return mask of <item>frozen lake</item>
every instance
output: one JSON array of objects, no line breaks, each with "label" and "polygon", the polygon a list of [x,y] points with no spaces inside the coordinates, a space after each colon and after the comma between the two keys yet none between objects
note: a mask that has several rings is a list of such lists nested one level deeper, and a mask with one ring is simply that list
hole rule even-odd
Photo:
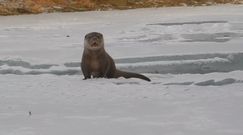
[{"label": "frozen lake", "polygon": [[[0,129],[0,135],[62,135],[71,134],[94,135],[159,135],[163,134],[176,135],[243,135],[243,118],[239,117],[243,114],[243,60],[243,5],[220,5],[222,6],[194,7],[156,8],[114,11],[98,11],[74,13],[59,13],[0,17]],[[114,58],[119,69],[145,74],[153,80],[149,83],[142,80],[134,79],[99,79],[83,80],[79,65],[83,49],[83,38],[85,34],[94,31],[104,33],[106,51]]]}]

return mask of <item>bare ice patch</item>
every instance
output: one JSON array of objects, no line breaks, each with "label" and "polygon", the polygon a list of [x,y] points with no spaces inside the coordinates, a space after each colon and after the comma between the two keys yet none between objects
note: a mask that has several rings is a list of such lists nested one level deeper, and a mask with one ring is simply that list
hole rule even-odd
[{"label": "bare ice patch", "polygon": [[158,25],[167,26],[180,25],[184,25],[188,24],[186,25],[192,24],[196,25],[195,24],[197,25],[202,24],[215,24],[224,23],[228,23],[228,21],[193,21],[195,22],[192,21],[190,22],[181,22],[167,23],[159,23],[147,24],[150,25]]},{"label": "bare ice patch", "polygon": [[79,70],[70,69],[64,70],[57,70],[41,71],[36,70],[28,71],[23,71],[16,69],[0,69],[0,74],[4,75],[8,74],[21,75],[39,75],[43,74],[58,75],[80,75],[81,73],[81,71]]},{"label": "bare ice patch", "polygon": [[243,25],[239,23],[232,23],[228,21],[222,20],[217,20],[209,21],[211,20],[206,20],[204,21],[199,21],[177,22],[166,22],[146,24],[144,26],[122,33],[120,38],[118,39],[122,42],[137,42],[148,43],[153,44],[154,43],[158,44],[162,42],[227,42],[233,39],[243,38],[243,31],[239,28]]},{"label": "bare ice patch", "polygon": [[205,33],[189,34],[184,34],[180,35],[184,38],[183,42],[225,42],[229,41],[234,38],[239,38],[243,37],[243,33],[239,33],[227,32],[223,32],[221,33]]},{"label": "bare ice patch", "polygon": [[118,67],[124,70],[143,73],[151,73],[168,74],[166,73],[179,74],[187,73],[194,74],[203,74],[215,72],[228,72],[238,70],[243,70],[243,63],[242,61],[243,57],[243,53],[236,53],[234,54],[201,54],[191,55],[169,56],[159,56],[142,58],[120,59],[116,60],[118,64],[117,63]]},{"label": "bare ice patch", "polygon": [[243,82],[232,78],[226,78],[228,79],[219,80],[221,81],[209,80],[196,83],[195,84],[195,85],[202,86],[219,86],[232,84],[237,82],[238,83],[242,82],[241,83]]},{"label": "bare ice patch", "polygon": [[[217,72],[229,72],[237,70],[243,70],[243,63],[242,61],[243,57],[243,53],[228,53],[224,54],[204,54],[184,55],[162,56],[157,56],[133,58],[114,59],[118,69],[133,72],[142,73],[165,74],[171,73],[172,74],[183,74],[187,73],[192,74],[203,74]],[[67,62],[63,64],[40,64],[36,65],[22,60],[0,60],[0,74],[5,74],[28,75],[50,74],[59,75],[77,75],[81,74],[80,62]]]},{"label": "bare ice patch", "polygon": [[52,67],[53,66],[58,66],[55,64],[44,64],[34,65],[28,62],[20,60],[0,60],[0,66],[5,65],[12,67],[16,67],[17,66],[30,69],[48,69]]},{"label": "bare ice patch", "polygon": [[243,83],[243,81],[241,80],[237,80],[233,78],[227,78],[222,80],[216,81],[213,79],[203,81],[197,82],[174,82],[166,83],[163,85],[189,85],[204,86],[220,86],[232,84],[237,83]]}]

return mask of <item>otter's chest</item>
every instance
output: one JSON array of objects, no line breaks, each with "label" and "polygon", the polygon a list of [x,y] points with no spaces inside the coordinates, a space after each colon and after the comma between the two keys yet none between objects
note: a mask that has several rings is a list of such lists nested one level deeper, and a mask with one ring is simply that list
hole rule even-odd
[{"label": "otter's chest", "polygon": [[90,68],[92,71],[96,71],[100,69],[101,67],[100,61],[96,60],[98,59],[94,59],[92,60],[91,60],[89,64]]}]

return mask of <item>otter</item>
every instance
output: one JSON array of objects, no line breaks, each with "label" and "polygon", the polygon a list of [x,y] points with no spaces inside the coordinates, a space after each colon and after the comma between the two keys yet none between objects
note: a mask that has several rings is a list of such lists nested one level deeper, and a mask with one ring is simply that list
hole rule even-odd
[{"label": "otter", "polygon": [[104,39],[102,34],[97,32],[92,32],[87,34],[86,33],[84,40],[84,49],[82,58],[81,63],[81,69],[83,73],[84,77],[84,80],[89,79],[90,79],[92,75],[93,78],[117,78],[121,77],[128,78],[137,78],[142,79],[148,81],[152,81],[147,77],[146,76],[139,74],[117,70],[114,61],[110,55],[105,51],[104,44]]}]

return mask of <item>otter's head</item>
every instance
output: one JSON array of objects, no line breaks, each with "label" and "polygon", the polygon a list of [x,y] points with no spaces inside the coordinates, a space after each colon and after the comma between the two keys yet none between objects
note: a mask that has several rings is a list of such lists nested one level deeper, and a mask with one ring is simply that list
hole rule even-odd
[{"label": "otter's head", "polygon": [[104,48],[104,42],[103,35],[100,33],[96,32],[92,32],[85,35],[84,43],[84,47],[87,49],[92,50],[98,50]]}]

